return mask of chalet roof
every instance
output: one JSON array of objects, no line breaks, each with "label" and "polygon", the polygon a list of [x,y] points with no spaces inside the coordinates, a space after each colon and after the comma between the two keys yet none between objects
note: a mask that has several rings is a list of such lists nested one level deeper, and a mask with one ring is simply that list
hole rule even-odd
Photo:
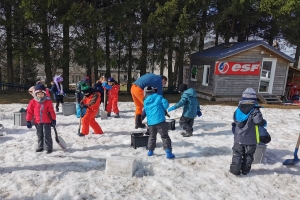
[{"label": "chalet roof", "polygon": [[219,59],[223,59],[231,56],[245,51],[259,46],[262,46],[266,48],[276,54],[284,58],[290,62],[294,64],[295,60],[289,56],[263,41],[249,41],[247,42],[236,42],[224,43],[205,50],[204,51],[191,54],[191,58],[193,59],[202,58],[209,58],[218,60]]}]

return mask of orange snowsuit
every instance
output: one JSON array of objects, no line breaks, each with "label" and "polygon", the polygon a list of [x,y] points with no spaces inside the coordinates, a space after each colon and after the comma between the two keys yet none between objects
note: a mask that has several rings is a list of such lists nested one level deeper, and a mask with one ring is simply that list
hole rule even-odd
[{"label": "orange snowsuit", "polygon": [[112,111],[117,114],[118,112],[119,114],[118,104],[117,106],[118,102],[118,94],[120,89],[120,85],[118,84],[114,84],[116,85],[113,85],[111,89],[108,90],[108,103],[106,109],[107,112],[110,113]]},{"label": "orange snowsuit", "polygon": [[97,122],[95,120],[96,113],[99,112],[100,100],[101,99],[100,94],[99,92],[95,92],[89,96],[85,96],[81,102],[82,103],[88,105],[88,107],[84,116],[82,119],[82,128],[81,133],[85,135],[88,135],[89,133],[89,125],[93,129],[95,134],[103,134],[103,132],[101,128]]}]

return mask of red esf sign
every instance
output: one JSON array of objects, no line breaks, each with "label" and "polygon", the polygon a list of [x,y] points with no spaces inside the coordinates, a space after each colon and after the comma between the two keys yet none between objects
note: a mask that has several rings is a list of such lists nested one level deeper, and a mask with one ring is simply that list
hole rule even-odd
[{"label": "red esf sign", "polygon": [[217,61],[215,66],[215,70],[214,74],[229,75],[260,75],[260,62],[223,62]]}]

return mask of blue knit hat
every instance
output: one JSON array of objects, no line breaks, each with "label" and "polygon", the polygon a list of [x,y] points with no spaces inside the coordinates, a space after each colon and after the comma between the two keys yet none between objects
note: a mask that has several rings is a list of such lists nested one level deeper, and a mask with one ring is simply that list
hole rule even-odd
[{"label": "blue knit hat", "polygon": [[34,93],[42,92],[46,94],[46,87],[42,84],[41,83],[37,84],[34,88]]},{"label": "blue knit hat", "polygon": [[256,93],[254,89],[252,88],[248,88],[243,92],[242,96],[242,100],[252,100],[256,101],[257,99]]}]

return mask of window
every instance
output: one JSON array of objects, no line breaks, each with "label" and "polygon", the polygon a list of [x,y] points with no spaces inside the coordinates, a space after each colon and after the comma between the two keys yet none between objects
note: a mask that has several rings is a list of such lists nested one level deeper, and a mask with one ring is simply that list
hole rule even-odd
[{"label": "window", "polygon": [[195,81],[196,83],[196,85],[201,85],[208,86],[209,81],[210,65],[194,65],[192,66],[191,77],[191,81]]}]

